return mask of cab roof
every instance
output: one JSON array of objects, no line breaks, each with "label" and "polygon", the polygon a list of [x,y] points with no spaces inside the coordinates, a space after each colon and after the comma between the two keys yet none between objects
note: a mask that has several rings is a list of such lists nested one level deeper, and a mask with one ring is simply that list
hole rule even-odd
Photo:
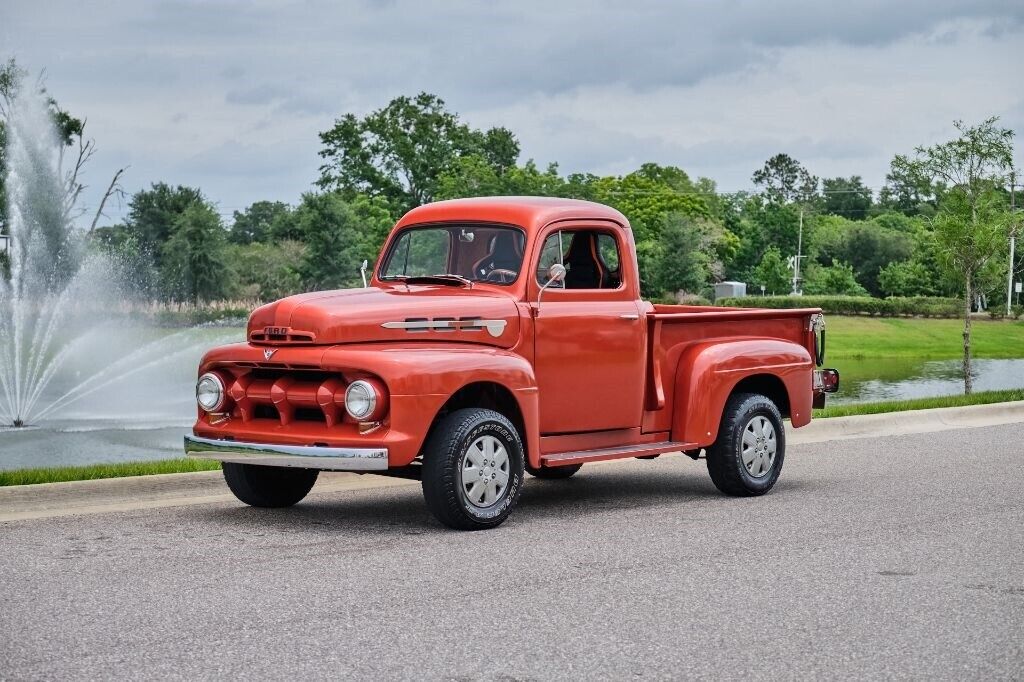
[{"label": "cab roof", "polygon": [[599,203],[573,199],[530,196],[497,196],[441,201],[420,206],[409,211],[398,221],[396,228],[415,224],[445,222],[484,222],[517,225],[532,233],[555,221],[575,219],[612,221],[625,229],[629,229],[628,220],[619,211]]}]

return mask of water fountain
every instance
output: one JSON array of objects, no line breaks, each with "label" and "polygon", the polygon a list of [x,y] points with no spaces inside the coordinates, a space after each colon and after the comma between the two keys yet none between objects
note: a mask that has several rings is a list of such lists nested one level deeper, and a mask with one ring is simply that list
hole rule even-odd
[{"label": "water fountain", "polygon": [[[204,347],[237,336],[237,332],[210,332],[195,328],[169,332],[133,322],[125,316],[129,291],[116,259],[90,247],[87,231],[75,225],[77,192],[62,166],[65,147],[60,141],[45,96],[24,89],[17,97],[7,97],[2,108],[7,137],[6,176],[9,275],[0,272],[0,432],[0,467],[18,466],[78,462],[83,459],[62,457],[51,445],[60,440],[56,450],[79,449],[84,439],[63,437],[70,433],[109,432],[94,446],[95,457],[109,460],[125,431],[166,428],[182,432],[194,413],[191,390],[197,360]],[[11,434],[39,431],[32,443],[38,455],[27,452],[28,442]],[[136,449],[149,449],[145,439],[136,439]]]}]

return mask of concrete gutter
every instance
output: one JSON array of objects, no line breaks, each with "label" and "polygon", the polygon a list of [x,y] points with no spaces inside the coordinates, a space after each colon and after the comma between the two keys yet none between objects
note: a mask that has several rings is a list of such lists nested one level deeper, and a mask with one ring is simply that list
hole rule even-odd
[{"label": "concrete gutter", "polygon": [[[0,522],[180,506],[234,501],[234,497],[227,489],[219,471],[145,476],[33,485],[0,487]],[[800,429],[787,428],[788,445],[796,445],[847,439],[885,437],[1024,422],[1024,401],[1006,403],[822,419]],[[321,495],[383,487],[419,485],[417,481],[366,474],[328,472],[321,475],[310,495]],[[613,460],[590,465],[610,466],[627,460]],[[680,453],[662,457],[683,457]]]}]

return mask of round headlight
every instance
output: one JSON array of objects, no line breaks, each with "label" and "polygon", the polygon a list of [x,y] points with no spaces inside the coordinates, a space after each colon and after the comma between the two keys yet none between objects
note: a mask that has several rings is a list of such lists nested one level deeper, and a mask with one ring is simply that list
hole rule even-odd
[{"label": "round headlight", "polygon": [[225,388],[222,380],[216,373],[206,373],[199,378],[196,387],[196,396],[197,402],[202,409],[208,412],[215,412],[219,410],[223,407],[225,400]]},{"label": "round headlight", "polygon": [[352,418],[361,421],[366,419],[374,412],[378,402],[379,396],[376,390],[372,384],[363,380],[358,380],[351,383],[345,391],[345,409]]}]

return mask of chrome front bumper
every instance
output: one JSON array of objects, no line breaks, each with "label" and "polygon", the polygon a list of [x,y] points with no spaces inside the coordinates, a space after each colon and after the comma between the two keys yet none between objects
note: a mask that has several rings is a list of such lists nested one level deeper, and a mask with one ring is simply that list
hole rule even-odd
[{"label": "chrome front bumper", "polygon": [[382,471],[388,469],[388,448],[340,448],[309,446],[295,446],[209,439],[196,436],[186,435],[184,439],[185,455],[201,459],[270,466],[294,467],[327,470],[348,471]]}]

